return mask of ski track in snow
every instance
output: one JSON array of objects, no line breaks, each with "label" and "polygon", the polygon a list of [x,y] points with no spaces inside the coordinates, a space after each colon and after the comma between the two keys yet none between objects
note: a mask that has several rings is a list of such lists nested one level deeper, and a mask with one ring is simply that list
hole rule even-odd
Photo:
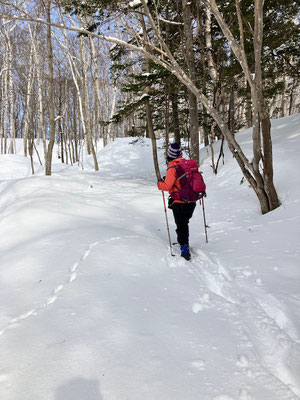
[{"label": "ski track in snow", "polygon": [[[211,294],[205,293],[201,298],[201,303],[193,303],[192,310],[196,314],[205,308],[214,306],[210,303],[216,302],[215,307],[220,307],[228,314],[229,318],[237,317],[238,328],[243,336],[247,337],[253,348],[255,358],[267,373],[262,376],[258,376],[257,379],[263,379],[265,384],[277,386],[278,393],[282,393],[282,398],[294,400],[300,398],[299,372],[300,368],[300,339],[292,322],[288,319],[287,315],[280,302],[271,294],[264,292],[261,288],[257,289],[254,295],[251,287],[237,282],[237,278],[233,278],[228,270],[214,254],[208,256],[203,250],[197,250],[193,255],[192,261],[187,263],[189,272],[198,280],[202,290],[209,290]],[[251,368],[249,361],[246,356],[241,355],[237,362],[237,366],[250,376],[257,374]],[[240,399],[248,399],[246,391],[241,394]],[[179,260],[176,265],[186,265],[186,261]],[[169,264],[174,267],[174,262],[172,258]],[[227,397],[219,396],[218,400]],[[242,277],[247,280],[247,274]]]},{"label": "ski track in snow", "polygon": [[104,245],[111,241],[129,238],[136,238],[141,236],[133,235],[126,235],[122,236],[118,236],[109,238],[101,242],[101,241],[94,242],[89,245],[77,262],[74,263],[70,269],[67,279],[62,283],[58,284],[52,291],[51,295],[41,302],[40,306],[29,310],[10,320],[5,328],[0,331],[0,337],[8,330],[18,328],[23,320],[25,320],[30,317],[38,315],[41,312],[47,309],[51,305],[58,299],[58,294],[63,290],[65,286],[71,283],[77,279],[77,270],[84,262],[88,257],[93,248],[98,245]]}]

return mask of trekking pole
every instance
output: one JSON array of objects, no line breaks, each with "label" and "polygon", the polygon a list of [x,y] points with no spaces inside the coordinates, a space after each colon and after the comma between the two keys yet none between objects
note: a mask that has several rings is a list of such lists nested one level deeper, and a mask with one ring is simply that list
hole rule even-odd
[{"label": "trekking pole", "polygon": [[169,225],[168,221],[166,205],[164,191],[162,191],[162,195],[163,199],[164,209],[165,213],[166,221],[168,236],[169,241],[170,249],[171,256],[175,256],[174,255],[172,252],[172,247],[170,235]]},{"label": "trekking pole", "polygon": [[200,203],[202,199],[202,206],[203,214],[204,224],[206,239],[206,243],[208,243],[207,227],[206,220],[205,212],[204,203],[204,199],[203,196],[201,200],[200,198]]}]

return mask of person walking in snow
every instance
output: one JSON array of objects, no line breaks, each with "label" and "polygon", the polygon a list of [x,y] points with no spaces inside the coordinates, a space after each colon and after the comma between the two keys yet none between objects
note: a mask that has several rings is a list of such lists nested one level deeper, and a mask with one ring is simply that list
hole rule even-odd
[{"label": "person walking in snow", "polygon": [[179,199],[174,200],[171,194],[180,190],[181,185],[176,172],[176,166],[181,161],[186,159],[182,157],[182,150],[179,144],[173,143],[168,146],[167,156],[168,166],[166,176],[158,181],[158,189],[164,191],[168,191],[170,195],[169,202],[169,208],[172,209],[176,226],[177,240],[180,246],[181,252],[181,256],[187,260],[191,260],[191,256],[189,246],[189,222],[196,206],[196,202],[189,202]]}]

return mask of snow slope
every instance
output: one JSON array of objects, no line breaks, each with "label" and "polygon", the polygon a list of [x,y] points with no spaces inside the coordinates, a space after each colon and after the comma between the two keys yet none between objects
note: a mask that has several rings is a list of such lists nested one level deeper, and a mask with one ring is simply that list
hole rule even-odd
[{"label": "snow slope", "polygon": [[[208,225],[209,244],[205,243],[201,206],[197,206],[190,228],[193,257],[191,262],[170,256],[161,194],[156,188],[156,180],[153,172],[151,148],[149,140],[119,139],[98,152],[100,172],[93,172],[90,158],[85,170],[55,163],[52,177],[43,177],[43,169],[36,163],[36,176],[31,176],[30,162],[22,156],[0,156],[0,400],[295,400],[300,398],[300,244],[300,187],[299,183],[300,115],[273,121],[275,181],[282,203],[281,208],[262,216],[255,195],[246,183],[241,184],[242,173],[228,152],[217,176],[212,176],[207,149],[201,149],[202,168],[208,189],[205,204]],[[239,133],[239,140],[245,150],[250,150],[249,130]],[[172,215],[168,212],[172,241],[176,240]],[[163,153],[160,149],[161,170],[163,174]]]}]

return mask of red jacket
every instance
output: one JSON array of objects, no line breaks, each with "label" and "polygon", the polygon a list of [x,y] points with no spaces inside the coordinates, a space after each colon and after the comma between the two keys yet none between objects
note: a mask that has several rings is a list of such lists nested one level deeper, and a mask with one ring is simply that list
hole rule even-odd
[{"label": "red jacket", "polygon": [[[159,181],[157,185],[159,190],[166,191],[168,191],[170,194],[174,192],[178,192],[180,190],[181,186],[180,182],[178,179],[176,172],[176,165],[181,161],[185,159],[181,157],[176,159],[172,161],[168,164],[167,173],[164,181]],[[186,203],[185,201],[181,200],[174,200],[174,203]]]}]

